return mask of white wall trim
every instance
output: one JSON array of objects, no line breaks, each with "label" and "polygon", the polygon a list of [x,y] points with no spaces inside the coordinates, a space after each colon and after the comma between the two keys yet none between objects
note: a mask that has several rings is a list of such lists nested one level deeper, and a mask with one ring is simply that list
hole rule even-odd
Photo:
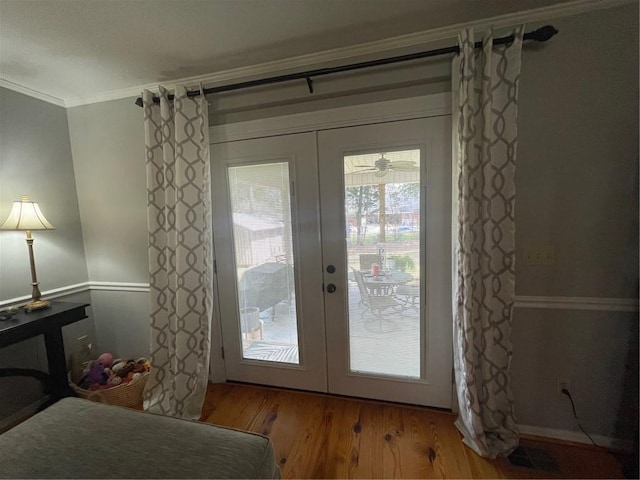
[{"label": "white wall trim", "polygon": [[[587,310],[622,311],[638,311],[638,299],[613,298],[561,297],[516,296],[516,308],[574,309]],[[86,282],[53,289],[43,292],[43,298],[53,299],[87,291],[106,291],[140,293],[148,293],[150,288],[148,283],[119,282]],[[586,444],[591,444],[589,440],[582,432],[556,429],[527,425],[517,425],[521,434]],[[590,434],[595,442],[602,447],[626,451],[633,450],[632,442],[622,439],[600,435]],[[31,297],[28,295],[0,301],[0,307],[19,304],[29,301]]]},{"label": "white wall trim", "polygon": [[148,293],[150,290],[150,285],[147,283],[136,283],[114,282],[89,282],[89,289],[93,291],[93,290],[104,291],[113,291],[136,292],[144,292]]},{"label": "white wall trim", "polygon": [[[85,282],[79,284],[69,285],[62,287],[45,291],[42,294],[43,299],[52,300],[61,297],[73,294],[84,292],[89,290],[89,282]],[[9,306],[14,306],[31,301],[31,294],[0,301],[0,307]]]},{"label": "white wall trim", "polygon": [[31,89],[7,80],[0,78],[0,87],[1,87],[35,98],[58,106],[65,107],[67,106],[64,100],[41,92],[36,90]]},{"label": "white wall trim", "polygon": [[586,310],[635,312],[639,311],[639,303],[638,299],[628,298],[609,298],[599,297],[595,298],[587,297],[569,297],[547,296],[515,296],[515,308],[533,308],[544,309],[567,310]]},{"label": "white wall trim", "polygon": [[[631,3],[635,0],[575,0],[564,3],[467,22],[360,44],[254,65],[203,75],[164,81],[159,83],[169,86],[177,83],[197,85],[201,83],[206,85],[225,84],[243,79],[265,77],[279,72],[300,70],[328,62],[345,61],[361,56],[375,54],[397,49],[414,47],[448,39],[455,39],[460,31],[465,27],[472,26],[479,31],[491,28],[505,28],[522,23],[543,21]],[[87,97],[66,98],[63,103],[67,107],[71,107],[137,96],[146,88],[153,91],[157,90],[157,84],[147,84],[101,93]]]},{"label": "white wall trim", "polygon": [[[579,443],[593,445],[583,432],[579,431],[564,430],[526,425],[517,425],[520,434]],[[599,435],[590,433],[590,435],[598,446],[619,451],[633,451],[633,442],[629,440]]]},{"label": "white wall trim", "polygon": [[210,127],[210,140],[211,144],[254,138],[258,138],[351,126],[446,115],[451,114],[451,93],[440,93],[409,98],[327,109],[235,123],[219,125]]},{"label": "white wall trim", "polygon": [[[638,299],[626,298],[602,298],[580,297],[560,297],[516,296],[515,308],[534,308],[564,310],[589,310],[635,312],[640,311]],[[149,283],[117,282],[95,281],[75,284],[49,290],[43,292],[42,297],[50,300],[87,291],[110,291],[146,293],[150,291]],[[0,301],[0,307],[19,304],[31,300],[30,294]]]},{"label": "white wall trim", "polygon": [[[111,282],[84,282],[78,284],[70,285],[42,292],[42,299],[52,300],[74,294],[90,291],[110,291],[133,292],[143,292],[148,293],[150,288],[148,283]],[[0,307],[13,306],[22,304],[31,300],[31,295],[22,296],[0,301]]]}]

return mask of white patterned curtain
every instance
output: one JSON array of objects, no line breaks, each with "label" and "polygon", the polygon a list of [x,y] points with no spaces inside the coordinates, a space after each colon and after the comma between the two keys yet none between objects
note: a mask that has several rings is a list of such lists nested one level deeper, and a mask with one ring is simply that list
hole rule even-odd
[{"label": "white patterned curtain", "polygon": [[523,27],[515,31],[515,40],[510,45],[493,47],[493,33],[489,32],[483,40],[483,49],[475,50],[473,29],[467,29],[459,36],[460,54],[454,58],[452,72],[455,168],[457,177],[457,206],[454,223],[457,227],[454,261],[454,361],[459,413],[456,425],[464,437],[464,443],[481,456],[493,458],[500,454],[507,455],[518,445],[519,437],[515,424],[510,372],[512,353],[511,326],[515,292],[515,223],[514,219],[517,130],[516,125],[518,88]]},{"label": "white patterned curtain", "polygon": [[207,383],[210,347],[210,329],[213,305],[212,290],[212,261],[210,171],[208,131],[208,104],[203,94],[189,99],[183,86],[176,87],[174,100],[170,102],[168,91],[160,86],[160,105],[154,104],[152,91],[143,92],[147,180],[148,206],[149,263],[151,307],[151,373],[145,392],[144,410],[186,419],[200,418]]}]

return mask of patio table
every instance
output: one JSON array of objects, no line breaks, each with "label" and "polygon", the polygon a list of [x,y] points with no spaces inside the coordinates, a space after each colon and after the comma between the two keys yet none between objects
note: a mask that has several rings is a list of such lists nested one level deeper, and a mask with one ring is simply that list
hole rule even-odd
[{"label": "patio table", "polygon": [[369,291],[372,295],[387,295],[391,294],[396,286],[410,282],[414,277],[410,274],[405,272],[395,271],[388,271],[376,277],[376,276],[369,274],[363,274],[364,283]]}]

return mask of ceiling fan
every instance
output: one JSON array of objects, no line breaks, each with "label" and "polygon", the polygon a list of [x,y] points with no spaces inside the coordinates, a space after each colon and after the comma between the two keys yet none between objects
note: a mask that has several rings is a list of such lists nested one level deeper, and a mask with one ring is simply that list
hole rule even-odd
[{"label": "ceiling fan", "polygon": [[391,171],[418,172],[420,171],[419,166],[416,166],[414,161],[401,160],[399,161],[392,161],[388,159],[381,153],[381,157],[375,161],[374,166],[368,165],[356,165],[355,168],[363,168],[357,171],[357,173],[373,171],[375,177],[382,177]]}]

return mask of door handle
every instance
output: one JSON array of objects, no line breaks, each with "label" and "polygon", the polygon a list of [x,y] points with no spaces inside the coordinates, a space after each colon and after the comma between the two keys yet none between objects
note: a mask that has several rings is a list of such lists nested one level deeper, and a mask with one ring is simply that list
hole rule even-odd
[{"label": "door handle", "polygon": [[333,284],[328,284],[327,287],[327,292],[330,293],[334,293],[336,290],[336,286]]},{"label": "door handle", "polygon": [[328,265],[326,269],[328,273],[332,274],[335,273],[336,269],[334,265]]}]

